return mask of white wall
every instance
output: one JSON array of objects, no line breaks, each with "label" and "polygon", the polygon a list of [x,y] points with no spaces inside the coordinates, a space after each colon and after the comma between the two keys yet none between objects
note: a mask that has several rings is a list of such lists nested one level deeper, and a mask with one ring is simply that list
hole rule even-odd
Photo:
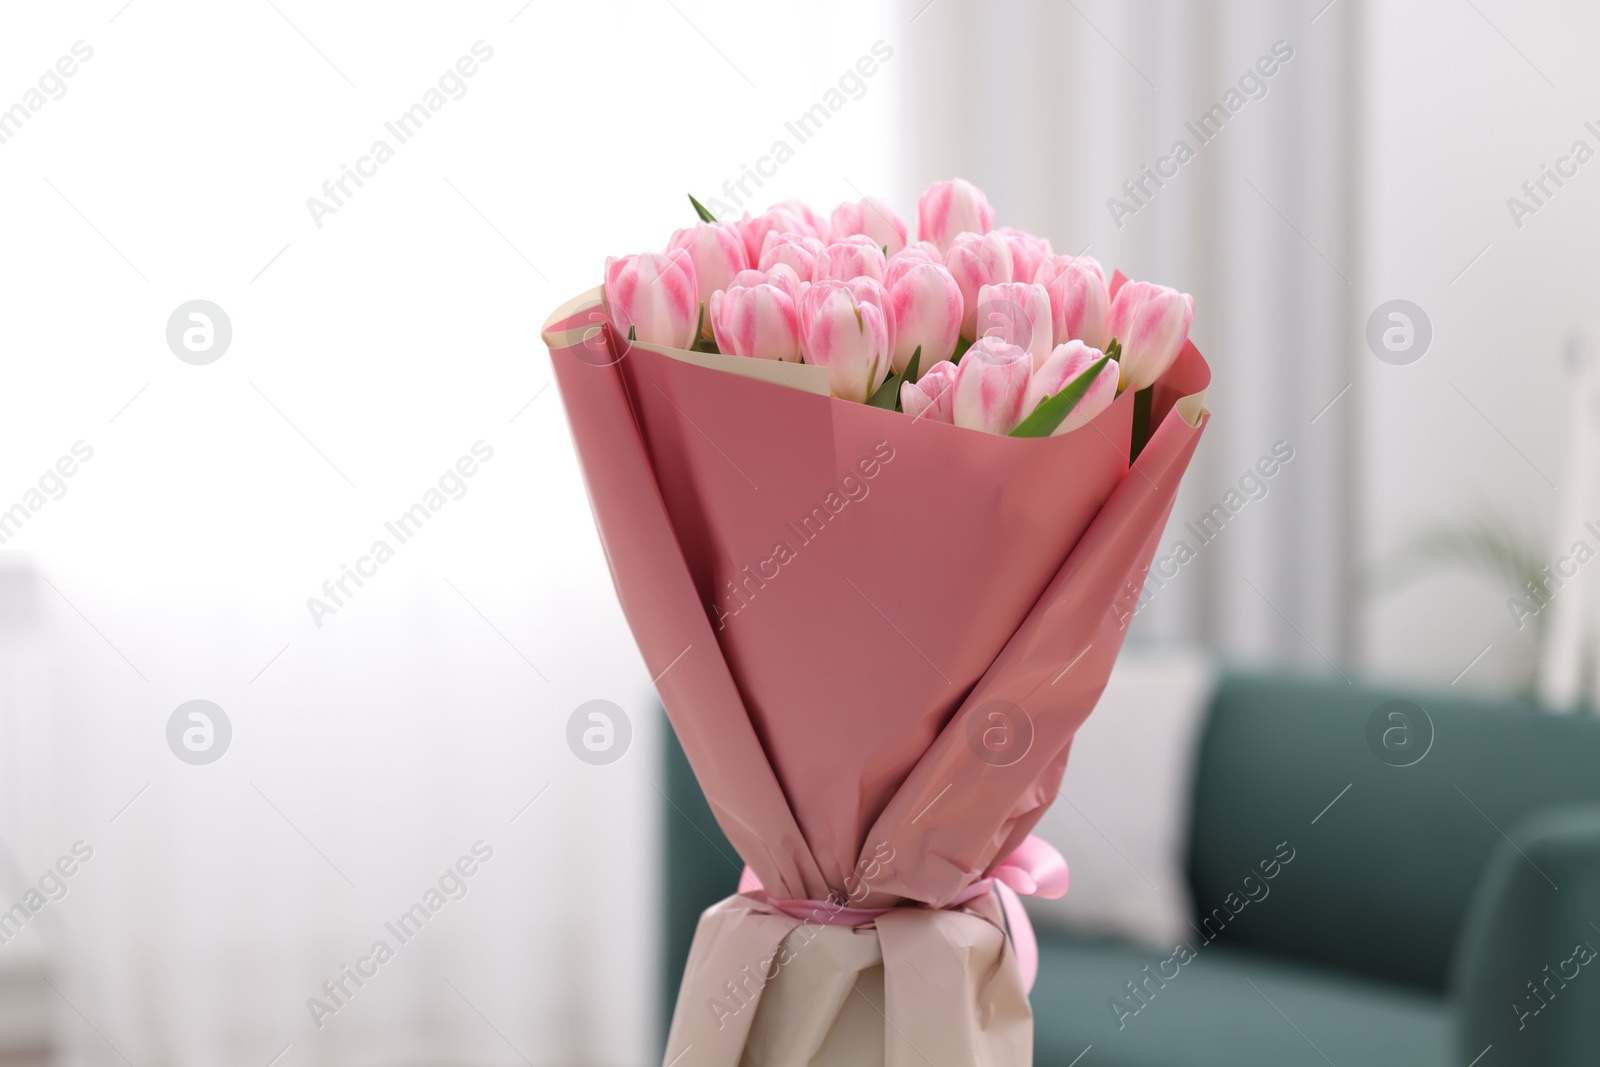
[{"label": "white wall", "polygon": [[[1562,481],[1564,431],[1563,350],[1574,330],[1595,338],[1594,294],[1600,290],[1600,161],[1591,161],[1534,216],[1515,227],[1505,201],[1580,138],[1600,152],[1600,138],[1584,129],[1585,120],[1600,120],[1600,81],[1590,51],[1600,29],[1600,9],[1579,2],[1530,6],[1484,0],[1470,4],[1423,0],[1412,4],[1367,4],[1364,310],[1398,296],[1426,308],[1435,329],[1434,347],[1418,364],[1395,368],[1364,357],[1360,384],[1367,428],[1361,437],[1366,501],[1362,541],[1368,560],[1380,560],[1427,524],[1491,507],[1552,540],[1556,484]],[[1517,684],[1529,664],[1529,634],[1518,632],[1499,586],[1457,570],[1368,602],[1363,652],[1372,671],[1447,684],[1487,645],[1491,648],[1457,685],[1500,688]]]}]

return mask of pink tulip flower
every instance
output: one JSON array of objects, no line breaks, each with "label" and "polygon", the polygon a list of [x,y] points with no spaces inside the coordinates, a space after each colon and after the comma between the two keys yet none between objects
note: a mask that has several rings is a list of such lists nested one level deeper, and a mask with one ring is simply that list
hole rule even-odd
[{"label": "pink tulip flower", "polygon": [[887,249],[887,255],[893,256],[907,246],[907,229],[905,224],[887,203],[877,197],[869,196],[856,203],[843,203],[834,209],[831,218],[831,234],[834,242],[852,235],[863,235],[871,239],[875,246]]},{"label": "pink tulip flower", "polygon": [[1193,315],[1193,297],[1154,283],[1129,281],[1123,285],[1112,302],[1109,314],[1109,331],[1122,345],[1120,360],[1123,387],[1137,391],[1150,386],[1170,367],[1186,342]]},{"label": "pink tulip flower", "polygon": [[1001,227],[995,230],[1005,238],[1012,254],[1013,266],[1013,280],[1020,282],[1033,282],[1039,266],[1054,255],[1049,239],[1009,227]]},{"label": "pink tulip flower", "polygon": [[631,326],[638,341],[687,350],[694,341],[699,314],[698,290],[692,257],[681,248],[661,253],[645,253],[617,258],[608,256],[604,274],[603,301],[614,326],[625,339]]},{"label": "pink tulip flower", "polygon": [[945,424],[953,424],[953,411],[954,385],[960,369],[955,364],[945,360],[939,362],[915,382],[902,382],[900,389],[901,409],[912,417]]},{"label": "pink tulip flower", "polygon": [[801,358],[799,339],[799,313],[796,301],[798,285],[788,267],[778,266],[769,276],[753,271],[742,271],[727,289],[713,293],[710,305],[710,317],[718,349],[724,354],[796,362]]},{"label": "pink tulip flower", "polygon": [[701,337],[713,336],[709,316],[709,306],[712,294],[726,288],[735,274],[751,266],[741,235],[734,224],[700,222],[694,226],[676,231],[668,242],[668,249],[683,249],[691,256],[698,285],[698,301],[708,311],[701,328]]},{"label": "pink tulip flower", "polygon": [[957,368],[952,401],[952,417],[955,425],[996,434],[1007,434],[1021,422],[1026,392],[1032,372],[1032,357],[1028,352],[997,337],[981,337],[968,349]]},{"label": "pink tulip flower", "polygon": [[887,289],[892,306],[895,329],[893,367],[896,372],[904,371],[916,349],[920,346],[919,374],[925,374],[939,362],[950,360],[958,339],[964,305],[960,289],[950,271],[941,264],[911,261],[903,269],[890,272],[896,277]]},{"label": "pink tulip flower", "polygon": [[1080,340],[1091,347],[1103,350],[1110,340],[1109,319],[1110,300],[1103,267],[1092,257],[1063,256],[1048,257],[1039,267],[1033,280],[1047,289],[1052,307],[1053,341],[1058,345],[1070,340]]},{"label": "pink tulip flower", "polygon": [[946,254],[961,233],[987,234],[992,229],[994,213],[982,191],[962,178],[932,183],[920,196],[918,202],[918,239],[932,242]]},{"label": "pink tulip flower", "polygon": [[914,242],[888,258],[885,280],[886,287],[892,287],[901,275],[915,265],[931,263],[943,266],[945,261],[943,255],[930,242]]},{"label": "pink tulip flower", "polygon": [[759,269],[765,271],[780,263],[792,268],[799,279],[808,282],[814,280],[815,263],[825,247],[819,239],[804,234],[769,231],[766,236],[759,260]]},{"label": "pink tulip flower", "polygon": [[845,281],[858,277],[869,277],[881,284],[885,279],[887,264],[880,247],[872,238],[862,235],[853,235],[836,241],[823,249],[816,259],[813,281],[837,280]]},{"label": "pink tulip flower", "polygon": [[[1024,403],[1024,417],[1033,412],[1044,399],[1057,393],[1103,357],[1104,353],[1078,340],[1072,340],[1056,347],[1030,380]],[[1060,435],[1085,425],[1115,401],[1119,379],[1119,369],[1115,360],[1110,360],[1098,373],[1086,392],[1059,426],[1053,431],[1052,436]]]},{"label": "pink tulip flower", "polygon": [[751,263],[759,263],[766,237],[769,232],[788,233],[797,233],[821,239],[822,235],[799,214],[783,206],[775,206],[756,216],[747,215],[735,223],[745,243],[748,258]]},{"label": "pink tulip flower", "polygon": [[832,396],[863,404],[887,377],[891,363],[893,339],[892,313],[884,308],[887,300],[877,282],[862,277],[849,282],[830,280],[812,283],[802,297],[800,342],[805,362],[827,368]]},{"label": "pink tulip flower", "polygon": [[799,302],[809,282],[802,280],[793,269],[783,263],[778,263],[764,271],[745,271],[735,277],[733,284],[758,284],[764,281],[768,284],[775,285],[790,295],[798,312]]},{"label": "pink tulip flower", "polygon": [[975,325],[979,293],[983,286],[1013,281],[1009,246],[1000,234],[981,235],[966,231],[955,238],[947,253],[945,263],[961,289],[964,305],[961,335],[971,340],[976,338]]},{"label": "pink tulip flower", "polygon": [[826,244],[844,235],[834,233],[828,221],[807,204],[797,198],[792,198],[776,206],[783,208],[801,219],[807,226],[810,233]]},{"label": "pink tulip flower", "polygon": [[975,328],[982,336],[996,336],[1029,352],[1033,360],[1033,369],[1038,369],[1050,355],[1052,347],[1051,305],[1048,294],[1042,286],[1017,282],[981,286],[977,300]]}]

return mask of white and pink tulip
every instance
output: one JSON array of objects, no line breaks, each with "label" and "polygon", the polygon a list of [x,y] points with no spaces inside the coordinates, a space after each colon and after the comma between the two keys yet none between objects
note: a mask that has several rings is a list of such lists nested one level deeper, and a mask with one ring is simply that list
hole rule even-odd
[{"label": "white and pink tulip", "polygon": [[1109,330],[1122,346],[1120,361],[1123,387],[1137,391],[1149,387],[1171,366],[1187,340],[1193,314],[1193,296],[1154,283],[1129,281],[1124,283],[1111,303],[1109,315]]},{"label": "white and pink tulip", "polygon": [[887,289],[893,312],[895,331],[893,366],[897,373],[905,370],[914,352],[920,347],[919,374],[925,374],[938,363],[951,359],[959,337],[964,304],[960,289],[950,271],[940,263],[899,260],[900,269],[891,263],[891,282]]},{"label": "white and pink tulip", "polygon": [[893,318],[881,285],[872,279],[858,278],[848,281],[827,280],[810,284],[801,299],[800,317],[801,327],[800,342],[805,362],[827,368],[831,394],[837,398],[864,403],[890,373],[893,345]]},{"label": "white and pink tulip", "polygon": [[838,280],[845,281],[859,277],[867,277],[881,283],[886,279],[887,262],[880,247],[872,238],[862,235],[853,235],[838,240],[822,249],[816,259],[812,281]]},{"label": "white and pink tulip", "polygon": [[902,382],[900,389],[901,409],[914,418],[947,424],[953,423],[954,386],[959,373],[958,365],[945,360],[937,363],[915,382]]},{"label": "white and pink tulip", "polygon": [[[1033,412],[1044,399],[1059,392],[1103,357],[1104,353],[1076,339],[1057,346],[1032,377],[1028,386],[1024,403],[1024,417]],[[1058,427],[1053,431],[1052,436],[1061,435],[1086,424],[1108,407],[1116,398],[1119,379],[1119,369],[1116,360],[1110,360],[1095,377],[1085,393]]]},{"label": "white and pink tulip", "polygon": [[996,336],[1029,352],[1033,360],[1033,370],[1042,366],[1052,349],[1051,305],[1048,294],[1042,286],[1020,282],[1009,282],[982,286],[977,297],[975,328],[981,336]]},{"label": "white and pink tulip", "polygon": [[996,337],[981,337],[967,350],[957,368],[952,400],[952,419],[955,425],[1000,435],[1009,434],[1022,420],[1024,403],[1033,368],[1032,356],[1024,349]]},{"label": "white and pink tulip", "polygon": [[[668,242],[668,250],[682,249],[688,253],[694,265],[699,303],[708,310],[712,294],[726,288],[735,274],[752,266],[737,227],[733,223],[701,222],[694,226],[676,231]],[[712,333],[708,314],[701,327],[701,337],[710,337]]]},{"label": "white and pink tulip", "polygon": [[780,265],[767,275],[754,271],[742,271],[728,289],[716,292],[711,299],[709,316],[718,348],[723,354],[796,362],[801,358],[799,335],[800,320],[796,299],[799,286],[790,269]]},{"label": "white and pink tulip", "polygon": [[828,220],[799,198],[792,198],[775,206],[785,209],[805,223],[810,233],[826,244],[842,235],[833,232]]},{"label": "white and pink tulip", "polygon": [[1054,256],[1042,262],[1033,280],[1044,286],[1051,301],[1054,343],[1058,345],[1070,340],[1080,340],[1091,347],[1103,350],[1110,340],[1109,319],[1110,299],[1104,271],[1099,262],[1090,257]]},{"label": "white and pink tulip", "polygon": [[946,255],[945,263],[961,290],[964,304],[961,335],[971,340],[976,338],[975,325],[979,294],[983,286],[1012,282],[1012,264],[1009,247],[1002,236],[993,233],[982,235],[966,231],[955,238]]},{"label": "white and pink tulip", "polygon": [[759,269],[765,271],[780,263],[789,266],[800,280],[809,282],[814,279],[815,265],[825,246],[819,239],[802,233],[769,231],[765,238],[758,264]]},{"label": "white and pink tulip", "polygon": [[1013,265],[1013,280],[1020,282],[1033,282],[1039,266],[1054,255],[1052,245],[1047,238],[1009,227],[1001,227],[994,230],[1005,238],[1012,255]]},{"label": "white and pink tulip", "polygon": [[606,261],[603,300],[612,323],[624,339],[631,329],[638,341],[687,350],[693,343],[699,316],[698,288],[692,257],[682,248],[659,253],[645,253],[618,258],[610,257]]},{"label": "white and pink tulip", "polygon": [[852,235],[864,235],[891,257],[907,247],[907,229],[905,224],[887,203],[875,196],[869,196],[855,203],[841,203],[831,214],[831,235],[834,242]]},{"label": "white and pink tulip", "polygon": [[771,232],[786,233],[798,233],[823,240],[823,235],[801,215],[784,206],[775,206],[756,216],[747,215],[735,223],[744,241],[750,263],[759,263],[767,234]]},{"label": "white and pink tulip", "polygon": [[920,196],[918,202],[918,236],[920,240],[930,241],[943,252],[948,252],[961,233],[986,234],[992,229],[994,214],[982,190],[962,178],[932,183]]}]

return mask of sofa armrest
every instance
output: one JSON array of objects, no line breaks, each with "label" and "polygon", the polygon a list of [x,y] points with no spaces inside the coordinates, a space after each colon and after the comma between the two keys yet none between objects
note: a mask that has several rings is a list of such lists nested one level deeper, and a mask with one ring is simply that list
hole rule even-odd
[{"label": "sofa armrest", "polygon": [[1600,1042],[1600,918],[1600,803],[1544,809],[1515,826],[1493,855],[1477,887],[1456,947],[1450,981],[1457,1010],[1460,1063],[1469,1063],[1493,1045],[1493,1064],[1592,1065]]}]

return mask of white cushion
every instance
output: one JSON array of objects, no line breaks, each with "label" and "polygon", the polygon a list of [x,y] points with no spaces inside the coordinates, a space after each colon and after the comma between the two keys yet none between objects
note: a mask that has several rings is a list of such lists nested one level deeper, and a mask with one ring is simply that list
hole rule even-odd
[{"label": "white cushion", "polygon": [[1033,832],[1059,849],[1070,867],[1069,893],[1059,900],[1028,899],[1027,906],[1036,925],[1084,935],[1117,936],[1165,951],[1191,932],[1193,908],[1185,871],[1195,765],[1202,728],[1216,682],[1216,670],[1210,659],[1196,649],[1125,648],[1100,700],[1074,740],[1059,797]]}]

